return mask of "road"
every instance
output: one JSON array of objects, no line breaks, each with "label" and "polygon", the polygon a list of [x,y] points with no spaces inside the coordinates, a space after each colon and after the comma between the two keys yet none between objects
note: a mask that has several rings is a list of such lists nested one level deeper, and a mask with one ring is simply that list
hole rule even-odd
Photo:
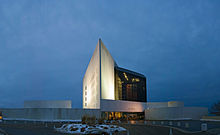
[{"label": "road", "polygon": [[52,127],[46,127],[42,125],[36,125],[30,124],[26,125],[22,124],[0,124],[0,129],[7,133],[6,135],[66,135],[64,134],[59,133],[55,131],[54,131]]},{"label": "road", "polygon": [[[4,130],[7,134],[5,135],[66,135],[68,134],[59,133],[54,130],[53,129],[54,125],[53,123],[49,124],[48,123],[46,128],[45,124],[33,124],[29,123],[25,124],[19,123],[14,124],[10,123],[11,124],[0,124],[0,129]],[[129,131],[129,135],[169,135],[170,133],[170,128],[158,126],[150,125],[128,124],[121,124],[119,125],[125,128]],[[174,129],[172,129],[172,131],[173,135],[214,135],[205,132],[195,133],[184,133],[178,130]],[[56,127],[57,127],[61,126],[57,124]],[[119,135],[123,135],[121,134],[116,134]]]},{"label": "road", "polygon": [[[164,127],[145,125],[128,124],[121,124],[123,125],[119,125],[129,130],[129,135],[170,135],[170,128]],[[214,135],[209,133],[204,132],[194,133],[184,133],[178,130],[174,129],[172,129],[172,131],[173,135]]]}]

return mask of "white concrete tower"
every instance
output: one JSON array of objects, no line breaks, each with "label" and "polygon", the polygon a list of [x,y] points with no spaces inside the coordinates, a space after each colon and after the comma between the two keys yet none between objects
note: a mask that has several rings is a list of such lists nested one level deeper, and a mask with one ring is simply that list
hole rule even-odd
[{"label": "white concrete tower", "polygon": [[102,42],[100,38],[96,47],[92,57],[90,61],[83,79],[83,108],[94,109],[100,109],[100,100],[103,99],[108,99],[113,100],[115,99],[114,88],[114,65],[115,63],[111,55],[105,46]]}]

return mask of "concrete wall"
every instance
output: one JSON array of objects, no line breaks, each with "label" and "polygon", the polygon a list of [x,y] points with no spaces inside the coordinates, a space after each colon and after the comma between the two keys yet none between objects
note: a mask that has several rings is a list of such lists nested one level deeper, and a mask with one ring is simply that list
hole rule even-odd
[{"label": "concrete wall", "polygon": [[100,109],[100,98],[103,99],[107,99],[114,100],[115,96],[114,91],[114,65],[115,63],[111,55],[101,40],[100,38],[92,57],[90,61],[83,79],[83,108],[90,109]]},{"label": "concrete wall", "polygon": [[168,107],[184,107],[184,102],[174,101],[168,101],[170,102],[166,102],[168,103]]},{"label": "concrete wall", "polygon": [[101,111],[108,112],[144,112],[145,109],[147,104],[144,102],[138,102],[130,101],[114,100],[101,100]]},{"label": "concrete wall", "polygon": [[184,107],[184,102],[176,101],[171,101],[167,102],[147,102],[147,106],[146,109],[152,108],[156,108],[171,107]]},{"label": "concrete wall", "polygon": [[148,120],[169,120],[180,119],[184,119],[188,118],[197,120],[201,118],[203,116],[208,114],[208,108],[198,107],[166,107],[162,108],[156,108],[146,109],[145,112],[145,119]]},{"label": "concrete wall", "polygon": [[35,100],[31,101],[24,101],[24,108],[72,108],[72,101],[70,100]]},{"label": "concrete wall", "polygon": [[114,100],[106,100],[102,99],[101,102],[101,111],[112,112],[144,112],[145,109],[158,108],[176,107],[182,107],[185,105],[183,104],[185,103],[176,101],[164,102],[138,102],[132,101]]},{"label": "concrete wall", "polygon": [[168,102],[147,102],[146,110],[148,108],[155,108],[168,107]]},{"label": "concrete wall", "polygon": [[83,108],[88,109],[99,109],[100,107],[100,41],[99,41],[96,47],[92,57],[90,61],[83,79]]},{"label": "concrete wall", "polygon": [[169,104],[168,106],[169,102],[147,102],[149,103],[143,102],[124,101],[118,100],[101,100],[101,109],[83,109],[61,108],[32,108],[10,109],[0,109],[3,113],[3,117],[6,118],[17,118],[32,119],[51,120],[55,120],[59,119],[66,120],[64,119],[73,120],[79,120],[84,115],[95,116],[98,118],[102,117],[101,116],[101,111],[104,112],[145,112],[145,119],[150,120],[164,120],[183,119],[188,118],[195,119],[199,119],[203,116],[208,114],[208,110],[207,108],[197,107],[183,107],[183,103],[179,102],[173,102]]},{"label": "concrete wall", "polygon": [[0,112],[2,112],[3,117],[6,118],[12,118],[10,117],[19,118],[24,118],[25,117],[24,110],[23,108],[16,109],[12,109],[0,108]]},{"label": "concrete wall", "polygon": [[114,63],[115,63],[111,55],[101,40],[99,39],[100,44],[100,48],[101,64],[101,70],[100,68],[101,74],[101,99],[106,99],[113,100],[115,99],[114,80]]},{"label": "concrete wall", "polygon": [[82,116],[87,115],[92,116],[96,116],[96,118],[100,118],[101,117],[101,113],[100,110],[96,109],[76,109],[58,108],[25,108],[23,109],[0,109],[3,113],[3,118],[13,118],[30,119],[49,120],[70,120],[80,120]]}]

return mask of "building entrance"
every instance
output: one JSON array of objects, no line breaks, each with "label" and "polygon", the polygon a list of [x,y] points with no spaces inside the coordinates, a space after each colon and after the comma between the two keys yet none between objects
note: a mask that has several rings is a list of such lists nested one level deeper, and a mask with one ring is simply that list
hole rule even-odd
[{"label": "building entrance", "polygon": [[106,119],[107,120],[144,120],[144,112],[131,112],[133,113],[129,112],[102,112],[102,117]]}]

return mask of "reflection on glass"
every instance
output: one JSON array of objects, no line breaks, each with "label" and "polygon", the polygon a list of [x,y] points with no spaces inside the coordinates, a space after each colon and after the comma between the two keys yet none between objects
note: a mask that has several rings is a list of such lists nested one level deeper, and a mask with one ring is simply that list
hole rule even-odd
[{"label": "reflection on glass", "polygon": [[146,78],[144,75],[128,70],[119,67],[115,67],[115,98],[116,100],[120,100],[135,101],[146,102]]}]

